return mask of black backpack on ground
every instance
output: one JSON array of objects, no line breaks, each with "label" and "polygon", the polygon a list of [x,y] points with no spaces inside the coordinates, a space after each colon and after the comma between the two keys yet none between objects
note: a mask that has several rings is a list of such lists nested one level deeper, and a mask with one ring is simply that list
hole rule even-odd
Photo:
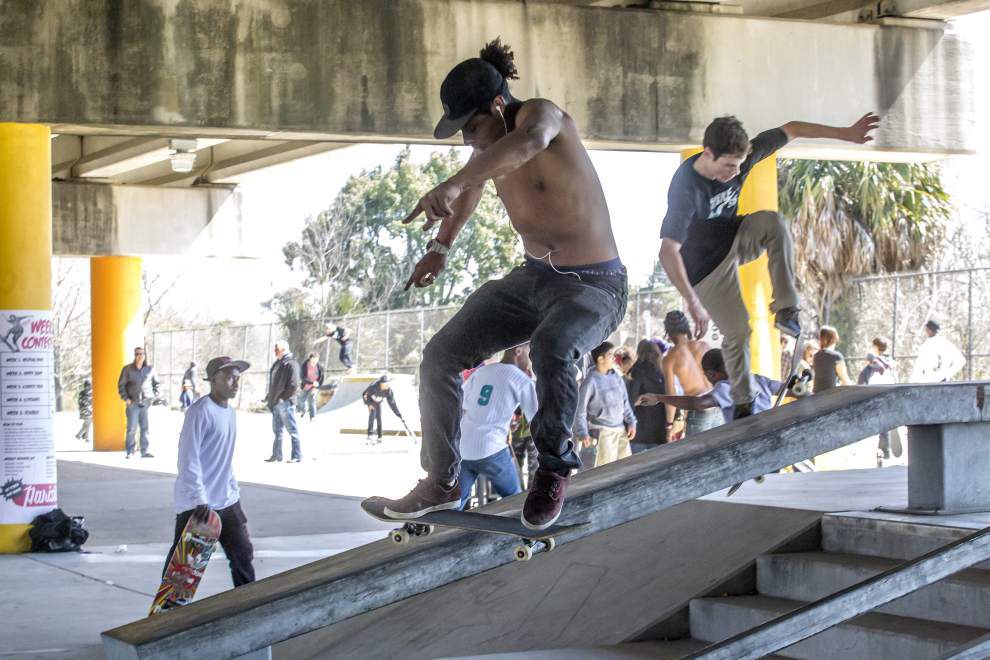
[{"label": "black backpack on ground", "polygon": [[69,517],[60,509],[56,508],[48,513],[36,516],[28,533],[32,543],[31,552],[56,552],[79,551],[88,538],[89,532],[85,528],[85,519],[81,516]]}]

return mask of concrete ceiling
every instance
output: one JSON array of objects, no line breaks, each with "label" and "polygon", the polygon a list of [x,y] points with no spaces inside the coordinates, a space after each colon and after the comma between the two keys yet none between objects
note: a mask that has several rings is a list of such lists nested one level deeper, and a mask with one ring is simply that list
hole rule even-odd
[{"label": "concrete ceiling", "polygon": [[191,172],[175,172],[172,166],[171,138],[154,136],[82,135],[55,133],[52,140],[52,179],[96,182],[125,185],[180,187],[210,184],[235,184],[241,175],[301,158],[341,148],[349,143],[305,140],[270,140],[199,138],[195,140],[195,159]]},{"label": "concrete ceiling", "polygon": [[948,20],[968,14],[990,9],[990,0],[768,0],[729,0],[722,2],[707,0],[542,0],[546,2],[590,6],[627,7],[635,6],[674,9],[680,4],[687,10],[721,13],[738,13],[750,16],[771,17],[812,20],[832,20],[844,22],[855,22],[859,20],[871,20],[883,17],[895,17],[940,20]]}]

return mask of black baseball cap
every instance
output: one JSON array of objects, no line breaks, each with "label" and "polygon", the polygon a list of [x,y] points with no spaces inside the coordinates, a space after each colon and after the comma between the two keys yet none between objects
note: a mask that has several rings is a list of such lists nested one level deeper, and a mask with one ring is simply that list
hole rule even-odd
[{"label": "black baseball cap", "polygon": [[925,327],[932,331],[932,332],[937,334],[940,330],[940,326],[938,322],[933,319],[929,319],[925,324]]},{"label": "black baseball cap", "polygon": [[456,65],[447,75],[441,85],[440,93],[444,114],[435,127],[434,136],[437,140],[451,137],[464,127],[469,120],[479,111],[487,109],[497,95],[508,96],[508,84],[500,72],[490,63],[480,58],[471,58]]},{"label": "black baseball cap", "polygon": [[230,368],[238,368],[242,373],[247,371],[251,365],[247,362],[242,360],[235,360],[226,356],[212,358],[207,365],[206,370],[206,376],[204,380],[209,381],[213,379],[217,373],[223,369]]}]

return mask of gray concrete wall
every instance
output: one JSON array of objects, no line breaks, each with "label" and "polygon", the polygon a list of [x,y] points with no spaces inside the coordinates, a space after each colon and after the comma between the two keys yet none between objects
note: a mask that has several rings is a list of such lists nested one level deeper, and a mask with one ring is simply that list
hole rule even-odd
[{"label": "gray concrete wall", "polygon": [[871,109],[886,117],[873,150],[960,154],[974,149],[972,131],[977,115],[972,45],[942,31],[860,25],[856,26],[732,16],[483,0],[272,0],[267,2],[234,0],[58,0],[0,0],[0,118],[44,122],[66,132],[111,129],[115,132],[227,136],[250,135],[346,140],[428,140],[441,109],[437,90],[446,71],[458,60],[475,55],[485,41],[499,34],[515,48],[522,79],[513,86],[517,95],[550,97],[572,114],[594,146],[670,149],[700,142],[704,126],[717,114],[735,113],[755,131],[797,118],[845,124]]},{"label": "gray concrete wall", "polygon": [[202,256],[251,257],[254,243],[248,240],[242,220],[240,194],[225,187],[169,188],[161,187],[117,186],[104,184],[56,181],[53,185],[53,253],[58,256],[157,255],[185,254],[191,251]]}]

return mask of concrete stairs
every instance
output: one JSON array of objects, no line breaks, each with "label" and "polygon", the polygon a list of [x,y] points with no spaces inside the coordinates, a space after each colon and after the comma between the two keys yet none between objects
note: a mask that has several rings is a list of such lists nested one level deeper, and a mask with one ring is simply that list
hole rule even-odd
[{"label": "concrete stairs", "polygon": [[[826,515],[822,522],[822,546],[820,551],[763,555],[756,561],[756,594],[692,599],[689,608],[689,623],[692,640],[711,642],[719,641],[752,628],[792,610],[874,576],[905,561],[965,535],[973,530],[854,515]],[[779,652],[783,657],[824,659],[937,658],[987,633],[990,628],[990,570],[981,565],[952,576],[821,633]]]}]

